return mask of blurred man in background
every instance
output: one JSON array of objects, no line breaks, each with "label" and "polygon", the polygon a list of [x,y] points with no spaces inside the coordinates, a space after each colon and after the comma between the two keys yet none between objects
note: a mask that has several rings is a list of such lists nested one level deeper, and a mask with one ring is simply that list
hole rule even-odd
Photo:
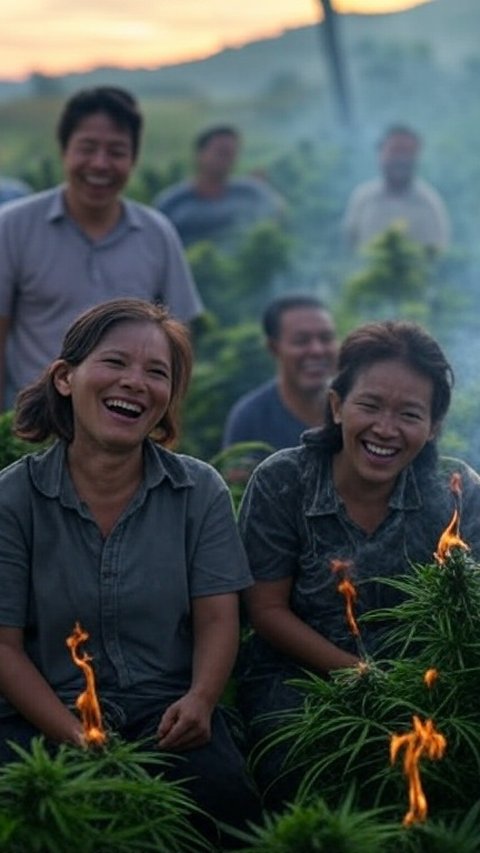
[{"label": "blurred man in background", "polygon": [[276,361],[277,369],[275,378],[248,393],[239,399],[228,415],[223,438],[224,449],[238,442],[254,441],[267,443],[274,450],[299,445],[302,431],[323,424],[330,379],[336,369],[337,339],[333,318],[323,303],[313,295],[303,294],[291,294],[274,299],[267,307],[263,316],[263,327],[268,348]]},{"label": "blurred man in background", "polygon": [[194,142],[195,176],[165,190],[155,197],[152,204],[170,219],[175,226],[184,245],[189,246],[197,241],[210,240],[225,249],[231,248],[242,235],[260,221],[268,219],[278,220],[284,212],[285,204],[281,198],[264,180],[251,176],[231,177],[239,154],[241,142],[240,133],[233,127],[224,125],[210,128],[199,134]]},{"label": "blurred man in background", "polygon": [[436,252],[445,250],[448,246],[450,233],[449,219],[444,203],[434,188],[416,176],[422,141],[416,132],[404,125],[395,125],[387,130],[379,144],[379,168],[382,176],[357,186],[348,201],[344,224],[345,235],[350,248],[359,249],[393,224],[402,223],[409,238]]},{"label": "blurred man in background", "polygon": [[32,193],[32,189],[26,182],[13,178],[0,176],[0,205],[6,202],[23,197]]},{"label": "blurred man in background", "polygon": [[143,120],[136,100],[126,90],[107,86],[80,91],[67,101],[58,123],[57,134],[65,176],[65,184],[11,203],[0,209],[0,409],[10,408],[18,391],[33,380],[58,356],[65,331],[77,315],[91,306],[115,297],[137,297],[166,304],[177,319],[188,323],[202,312],[202,306],[177,234],[167,219],[149,207],[123,198],[122,194],[134,166],[139,148]]}]

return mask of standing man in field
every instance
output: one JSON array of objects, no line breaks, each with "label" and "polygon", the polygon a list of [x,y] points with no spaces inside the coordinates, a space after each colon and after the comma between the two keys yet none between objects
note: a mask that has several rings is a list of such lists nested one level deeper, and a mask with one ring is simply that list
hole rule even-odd
[{"label": "standing man in field", "polygon": [[64,334],[74,318],[84,310],[107,299],[132,296],[166,304],[175,318],[187,323],[202,313],[202,305],[175,230],[164,216],[148,207],[121,197],[137,158],[143,122],[137,101],[125,90],[108,86],[79,91],[66,103],[56,128],[65,177],[65,184],[12,203],[0,210],[0,409],[10,408],[18,391],[37,377],[58,354]]},{"label": "standing man in field", "polygon": [[170,219],[175,226],[183,243],[187,247],[198,241],[208,240],[227,250],[236,247],[239,238],[259,222],[270,219],[277,221],[283,221],[286,207],[284,200],[263,180],[253,176],[232,176],[240,152],[241,138],[239,131],[230,125],[219,125],[203,130],[194,141],[194,176],[162,191],[153,201],[153,205]]},{"label": "standing man in field", "polygon": [[292,294],[276,298],[267,307],[263,316],[263,327],[268,348],[276,361],[277,369],[275,377],[240,398],[233,407],[228,415],[223,438],[223,448],[241,442],[255,441],[266,443],[276,450],[298,445],[303,430],[323,424],[330,379],[335,370],[337,353],[337,338],[333,318],[324,304],[312,294]]},{"label": "standing man in field", "polygon": [[417,176],[418,162],[421,149],[421,139],[415,131],[405,125],[396,125],[388,128],[378,146],[378,157],[380,176],[355,188],[348,202],[343,225],[345,236],[350,248],[358,250],[395,223],[402,223],[409,237],[432,252],[444,251],[448,246],[450,233],[449,219],[443,200],[432,186]]}]

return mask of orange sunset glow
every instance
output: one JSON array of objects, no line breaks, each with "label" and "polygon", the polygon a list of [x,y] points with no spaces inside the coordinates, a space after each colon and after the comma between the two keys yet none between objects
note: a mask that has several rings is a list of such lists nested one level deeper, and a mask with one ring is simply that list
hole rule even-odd
[{"label": "orange sunset glow", "polygon": [[[177,3],[167,0],[125,0],[120,4],[105,0],[83,0],[82,4],[68,0],[1,0],[0,51],[0,79],[21,78],[33,71],[56,74],[98,66],[153,67],[202,57],[216,52],[226,46],[236,46],[255,39],[277,34],[284,29],[315,23],[319,18],[321,3],[317,0],[250,0],[237,5],[218,0],[183,0]],[[387,13],[404,10],[433,0],[333,0],[334,9],[343,13]]]}]

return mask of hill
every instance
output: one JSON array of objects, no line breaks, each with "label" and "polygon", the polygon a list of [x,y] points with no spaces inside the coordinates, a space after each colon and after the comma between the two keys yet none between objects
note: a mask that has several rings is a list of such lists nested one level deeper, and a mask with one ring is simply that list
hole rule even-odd
[{"label": "hill", "polygon": [[[42,85],[66,94],[80,87],[104,83],[128,86],[140,96],[191,97],[207,96],[211,98],[250,97],[266,90],[277,80],[292,76],[307,84],[320,85],[325,82],[327,73],[320,25],[289,29],[275,37],[250,42],[241,47],[227,47],[211,56],[195,61],[149,69],[96,68],[86,73],[72,73],[57,77],[32,76],[29,80],[18,83],[0,80],[0,101],[42,92]],[[380,45],[413,45],[433,57],[441,64],[452,68],[472,59],[480,59],[478,36],[480,29],[480,3],[476,0],[433,0],[425,4],[403,12],[385,15],[339,15],[340,34],[347,54],[354,65],[356,55],[373,50]]]}]

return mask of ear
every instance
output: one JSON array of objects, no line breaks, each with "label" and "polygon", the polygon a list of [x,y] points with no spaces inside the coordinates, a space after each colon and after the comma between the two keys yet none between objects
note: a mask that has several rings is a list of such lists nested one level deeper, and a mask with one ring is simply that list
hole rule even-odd
[{"label": "ear", "polygon": [[437,421],[438,422],[432,423],[428,441],[433,441],[438,438],[441,426],[441,423]]},{"label": "ear", "polygon": [[277,357],[278,353],[278,349],[277,342],[274,338],[268,338],[266,342],[266,345],[269,352],[273,357]]},{"label": "ear", "polygon": [[328,393],[328,399],[332,415],[332,418],[335,424],[340,425],[342,421],[342,402],[338,394],[334,389],[330,389]]},{"label": "ear", "polygon": [[49,371],[52,382],[59,394],[66,397],[71,395],[71,384],[72,368],[64,359],[58,359],[52,363]]}]

